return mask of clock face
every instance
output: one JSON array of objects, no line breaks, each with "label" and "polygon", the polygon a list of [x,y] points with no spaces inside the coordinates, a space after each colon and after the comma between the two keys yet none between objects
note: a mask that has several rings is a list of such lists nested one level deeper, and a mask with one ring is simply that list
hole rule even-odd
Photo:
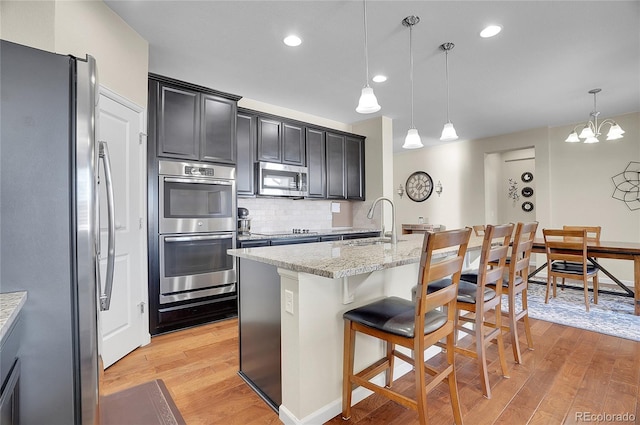
[{"label": "clock face", "polygon": [[417,202],[422,202],[429,198],[433,191],[433,182],[430,176],[426,172],[418,171],[410,175],[406,183],[406,192],[409,198]]}]

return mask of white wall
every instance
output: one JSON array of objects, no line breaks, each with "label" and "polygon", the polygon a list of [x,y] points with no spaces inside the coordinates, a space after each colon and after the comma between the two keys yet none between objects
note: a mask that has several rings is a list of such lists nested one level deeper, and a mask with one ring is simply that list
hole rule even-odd
[{"label": "white wall", "polygon": [[[418,216],[429,217],[430,223],[445,224],[448,229],[492,221],[485,209],[485,163],[494,164],[487,155],[522,149],[535,149],[535,216],[540,223],[539,237],[542,228],[559,227],[565,224],[602,226],[602,240],[640,242],[640,211],[630,211],[623,202],[612,198],[614,187],[611,177],[623,171],[630,161],[640,161],[640,112],[613,117],[626,131],[625,137],[618,141],[590,145],[565,143],[564,139],[577,123],[560,127],[535,129],[478,140],[447,144],[396,154],[394,160],[394,187],[405,183],[406,179],[413,171],[422,170],[428,172],[435,182],[442,180],[443,192],[440,198],[434,194],[424,203],[415,203],[405,196],[399,203],[400,223],[415,223]],[[633,281],[633,267],[630,261],[602,261],[619,279]],[[498,194],[488,194],[489,199],[498,198]],[[497,179],[495,172],[491,178]]]},{"label": "white wall", "polygon": [[99,83],[146,110],[147,102],[148,54],[148,43],[101,1],[67,1],[59,0],[37,1],[11,1],[1,0],[0,5],[0,38],[17,43],[61,54],[69,54],[83,58],[89,53],[97,59]]}]

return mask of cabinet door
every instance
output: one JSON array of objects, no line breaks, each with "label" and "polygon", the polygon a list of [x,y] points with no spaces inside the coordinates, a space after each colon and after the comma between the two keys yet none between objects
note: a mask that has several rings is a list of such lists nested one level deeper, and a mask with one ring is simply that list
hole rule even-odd
[{"label": "cabinet door", "polygon": [[229,163],[236,163],[236,102],[215,96],[202,94],[202,122],[201,145],[201,153],[200,160]]},{"label": "cabinet door", "polygon": [[199,159],[200,148],[199,94],[196,92],[159,83],[159,96],[157,115],[157,126],[158,156],[195,160]]},{"label": "cabinet door", "polygon": [[305,134],[304,127],[286,122],[282,124],[283,128],[282,148],[282,163],[294,165],[304,166],[306,161],[305,154]]},{"label": "cabinet door", "polygon": [[345,147],[345,138],[344,136],[327,132],[326,135],[326,184],[327,198],[332,199],[345,199],[345,173],[344,169]]},{"label": "cabinet door", "polygon": [[309,198],[324,198],[326,194],[325,163],[325,132],[318,129],[306,128],[306,160],[308,171],[308,182]]},{"label": "cabinet door", "polygon": [[364,165],[364,139],[346,136],[345,140],[345,165],[346,181],[345,185],[346,191],[346,198],[356,200],[365,200]]},{"label": "cabinet door", "polygon": [[255,195],[255,183],[254,179],[255,173],[255,168],[254,164],[255,160],[256,144],[256,125],[257,117],[254,115],[250,115],[242,113],[237,113],[237,152],[236,175],[237,195]]},{"label": "cabinet door", "polygon": [[259,161],[282,162],[281,149],[281,141],[282,123],[279,121],[258,117],[258,140],[257,144]]}]

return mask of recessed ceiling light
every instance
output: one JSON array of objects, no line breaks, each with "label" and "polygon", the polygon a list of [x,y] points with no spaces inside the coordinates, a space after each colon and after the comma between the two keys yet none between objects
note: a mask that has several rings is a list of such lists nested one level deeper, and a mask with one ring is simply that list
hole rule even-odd
[{"label": "recessed ceiling light", "polygon": [[285,37],[283,41],[287,46],[294,47],[299,46],[302,42],[301,38],[295,35],[290,35],[286,37]]},{"label": "recessed ceiling light", "polygon": [[496,35],[501,32],[502,28],[501,26],[497,25],[489,25],[480,32],[480,36],[484,38],[487,38],[492,37]]},{"label": "recessed ceiling light", "polygon": [[388,78],[384,75],[375,75],[372,79],[374,82],[379,83],[385,82],[387,79]]}]

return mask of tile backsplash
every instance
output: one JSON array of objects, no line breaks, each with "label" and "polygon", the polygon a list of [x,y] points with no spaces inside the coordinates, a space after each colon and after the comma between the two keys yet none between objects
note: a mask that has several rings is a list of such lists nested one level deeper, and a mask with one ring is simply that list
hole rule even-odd
[{"label": "tile backsplash", "polygon": [[[251,233],[282,231],[289,231],[295,228],[314,230],[324,230],[334,228],[354,227],[359,228],[379,228],[378,214],[373,220],[369,220],[366,216],[370,203],[364,202],[359,202],[323,200],[296,200],[285,198],[270,198],[266,197],[246,198],[239,197],[237,201],[238,207],[248,208],[251,221]],[[343,205],[340,213],[332,212],[332,204],[337,202]]]},{"label": "tile backsplash", "polygon": [[237,206],[249,209],[249,217],[252,218],[250,230],[254,233],[279,231],[283,230],[288,231],[294,228],[315,229],[330,229],[332,225],[331,200],[295,200],[284,198],[238,198]]}]

